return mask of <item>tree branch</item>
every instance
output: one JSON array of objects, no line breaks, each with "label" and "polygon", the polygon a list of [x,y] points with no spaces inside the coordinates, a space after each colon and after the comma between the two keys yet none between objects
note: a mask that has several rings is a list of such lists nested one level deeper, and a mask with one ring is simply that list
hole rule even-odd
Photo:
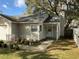
[{"label": "tree branch", "polygon": [[54,13],[55,11],[56,15],[58,15],[57,10],[58,1],[56,0],[54,3],[54,8],[51,3],[53,1],[48,0],[50,6],[52,11],[53,11],[53,7],[54,9]]}]

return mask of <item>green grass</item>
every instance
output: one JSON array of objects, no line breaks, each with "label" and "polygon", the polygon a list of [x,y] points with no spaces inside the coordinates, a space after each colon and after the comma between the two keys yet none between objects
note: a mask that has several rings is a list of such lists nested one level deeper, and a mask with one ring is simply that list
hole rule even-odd
[{"label": "green grass", "polygon": [[52,45],[48,48],[47,52],[32,52],[20,51],[5,49],[0,49],[0,59],[79,59],[79,50],[77,47],[76,49],[75,43],[71,40],[61,40],[63,41],[59,40],[58,42],[52,43]]}]

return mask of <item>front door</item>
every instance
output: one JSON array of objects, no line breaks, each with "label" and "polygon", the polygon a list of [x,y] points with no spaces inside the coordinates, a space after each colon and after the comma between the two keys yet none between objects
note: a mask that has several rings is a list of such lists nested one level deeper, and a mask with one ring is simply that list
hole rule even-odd
[{"label": "front door", "polygon": [[46,26],[46,30],[47,34],[46,32],[47,36],[46,34],[47,38],[53,38],[53,30],[52,25],[48,25]]},{"label": "front door", "polygon": [[57,25],[55,24],[46,24],[45,27],[46,33],[45,31],[46,37],[47,38],[52,38],[56,39],[57,33]]}]

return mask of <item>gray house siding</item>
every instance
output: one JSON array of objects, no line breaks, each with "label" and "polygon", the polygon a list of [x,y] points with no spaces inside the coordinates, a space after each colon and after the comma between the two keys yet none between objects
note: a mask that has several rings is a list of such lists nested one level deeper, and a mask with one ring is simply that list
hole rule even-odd
[{"label": "gray house siding", "polygon": [[[28,40],[29,39],[33,39],[36,40],[34,39],[38,40],[39,38],[39,30],[38,32],[39,28],[39,25],[37,24],[32,24],[22,23],[24,24],[19,24],[20,27],[18,28],[20,29],[19,32],[20,32],[19,36]],[[34,25],[35,29],[33,27]]]},{"label": "gray house siding", "polygon": [[[44,24],[42,24],[39,26],[39,29],[41,29],[39,30],[39,39],[45,39],[46,38],[46,33],[45,33]],[[41,26],[41,27],[40,27]],[[40,30],[41,30],[41,31]]]}]

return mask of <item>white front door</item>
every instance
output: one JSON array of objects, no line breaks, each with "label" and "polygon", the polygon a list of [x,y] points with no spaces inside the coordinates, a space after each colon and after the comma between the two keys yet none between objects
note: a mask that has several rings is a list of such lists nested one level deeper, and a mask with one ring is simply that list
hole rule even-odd
[{"label": "white front door", "polygon": [[46,28],[47,32],[46,35],[47,33],[47,38],[53,38],[53,29],[52,25],[45,26],[48,28]]},{"label": "white front door", "polygon": [[45,26],[46,34],[47,39],[48,38],[52,38],[56,39],[57,33],[57,25],[55,24],[48,24]]}]

